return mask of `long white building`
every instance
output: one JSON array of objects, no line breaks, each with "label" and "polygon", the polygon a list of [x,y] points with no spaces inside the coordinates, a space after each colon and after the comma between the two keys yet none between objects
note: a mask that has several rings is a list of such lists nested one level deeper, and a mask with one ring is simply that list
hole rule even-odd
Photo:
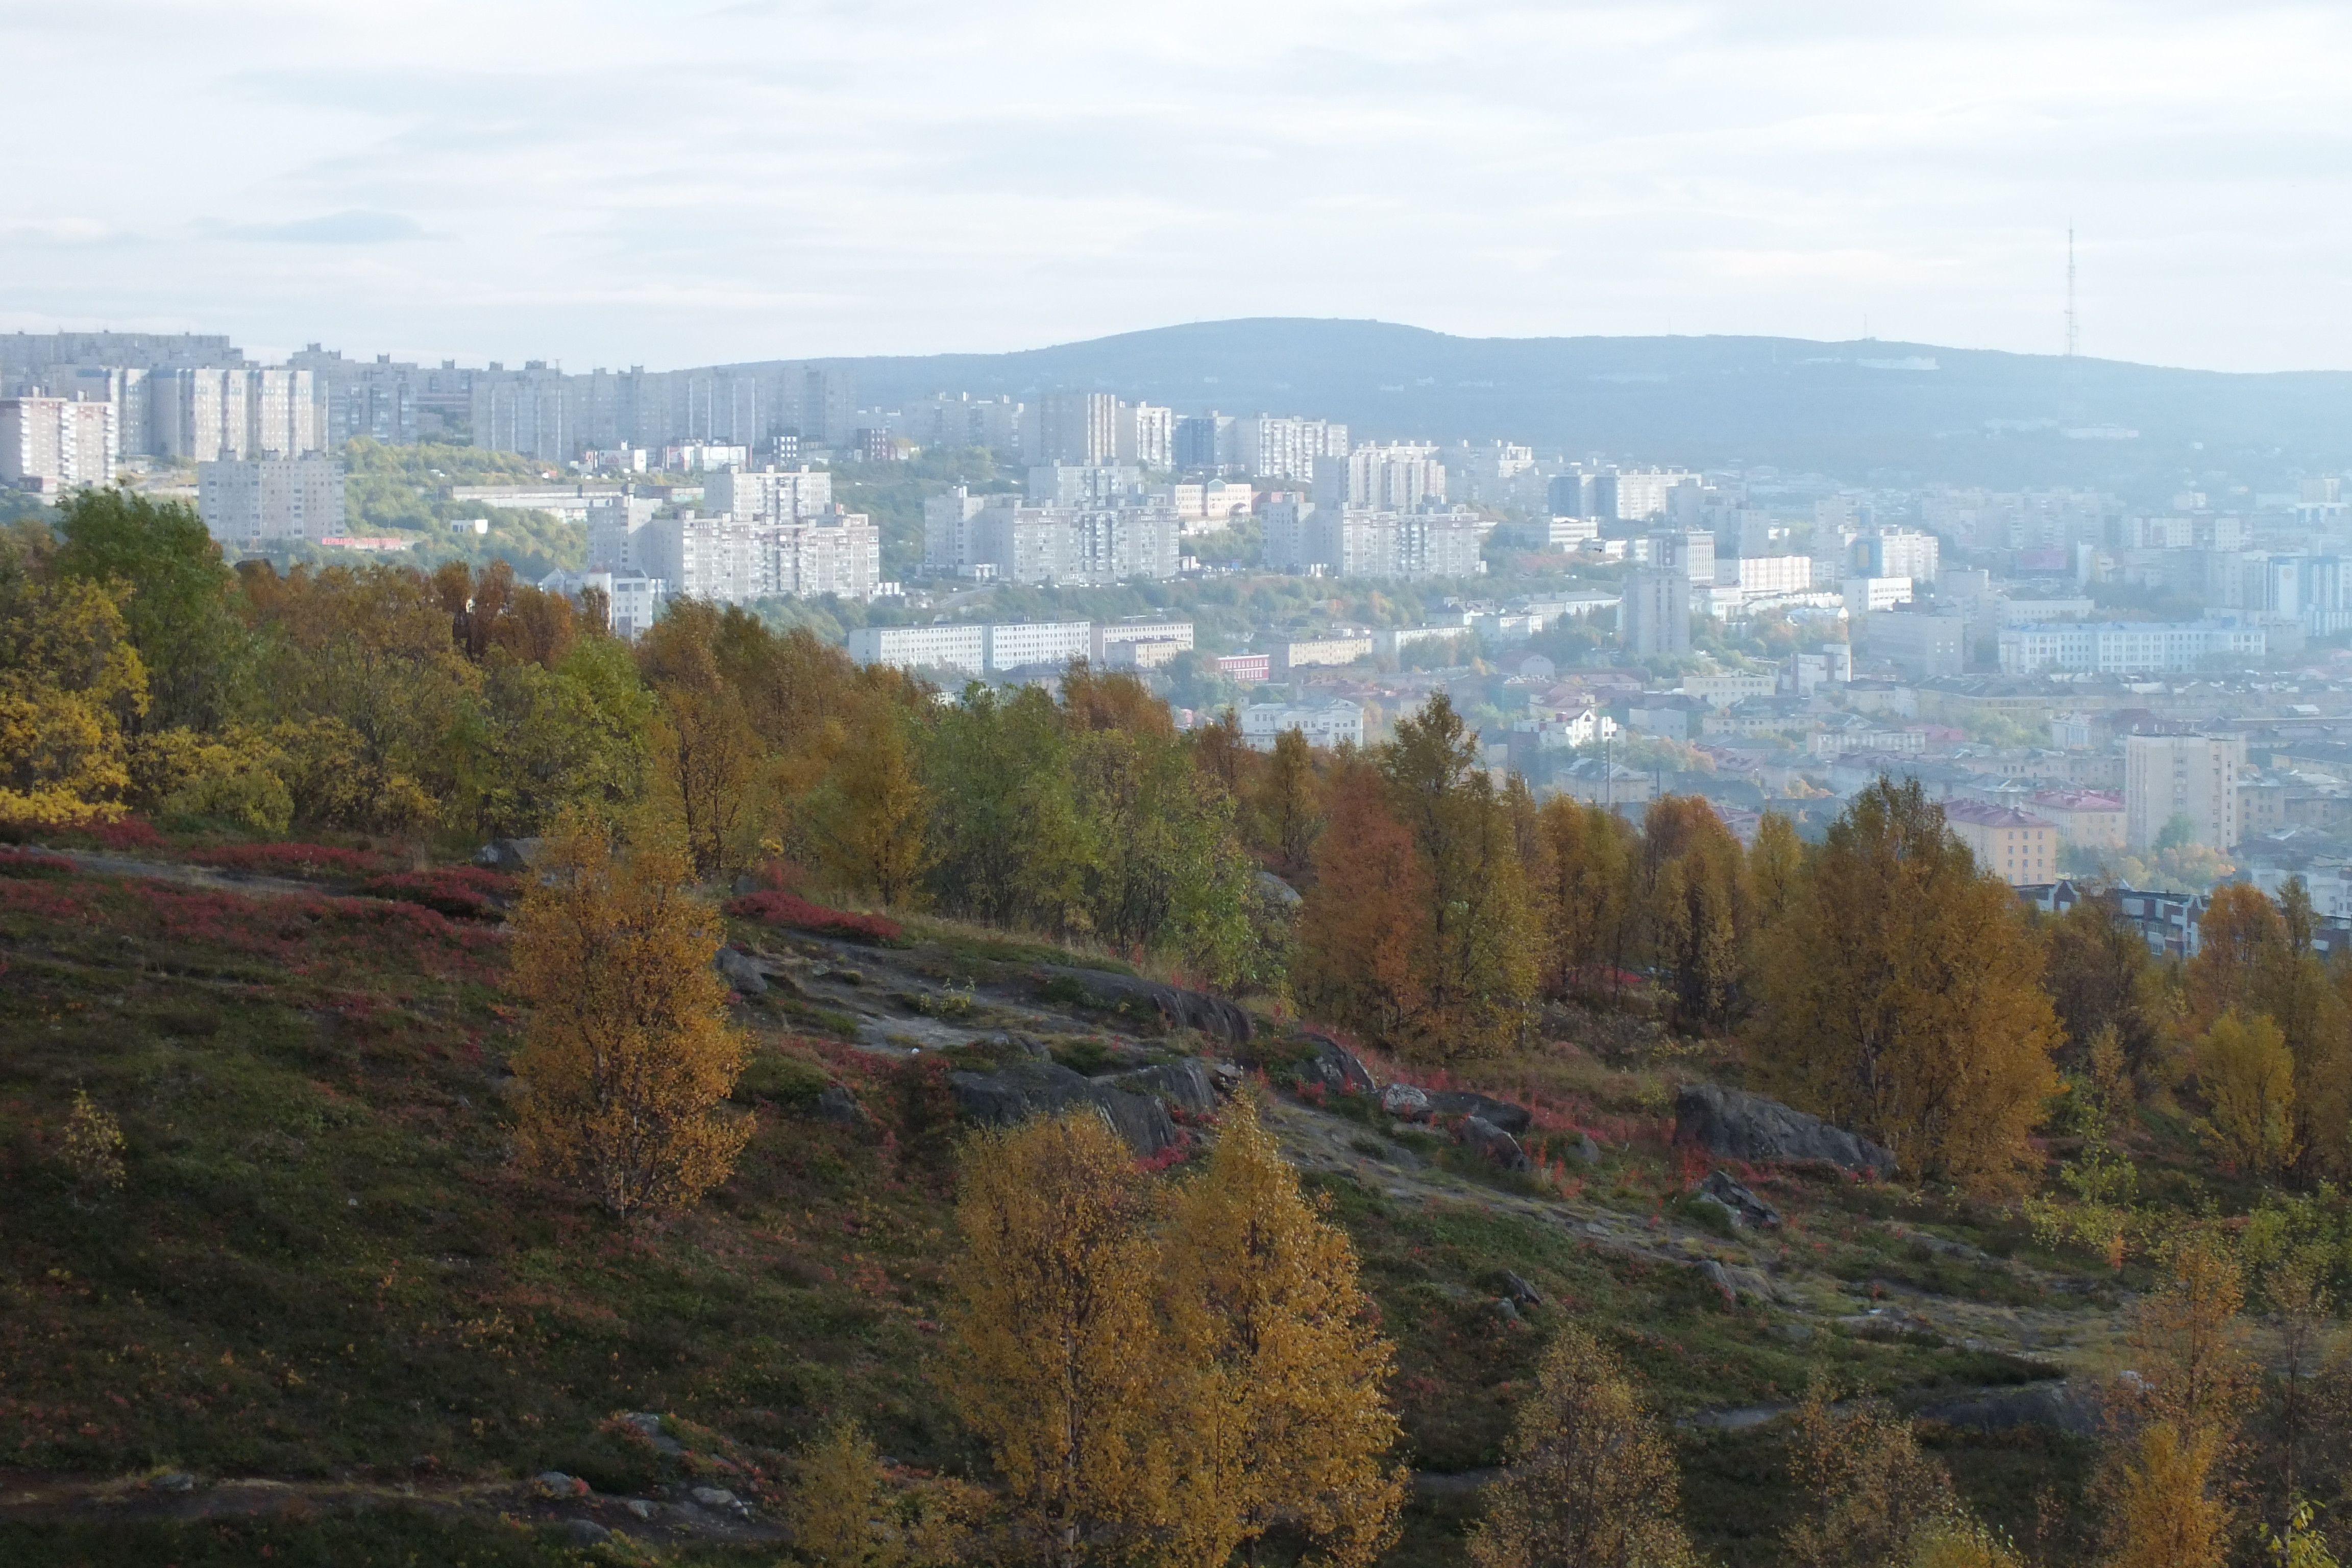
[{"label": "long white building", "polygon": [[925,567],[931,574],[992,577],[999,581],[1108,585],[1139,577],[1160,579],[1174,576],[1180,568],[1181,520],[1173,506],[1027,506],[1015,495],[972,497],[960,487],[926,500]]},{"label": "long white building", "polygon": [[2187,623],[2126,622],[2033,624],[2004,627],[1998,634],[2000,668],[2003,674],[2029,674],[2052,669],[2096,671],[2115,674],[2191,672],[2210,667],[2208,660],[2260,658],[2267,652],[2264,628],[2208,621]]}]

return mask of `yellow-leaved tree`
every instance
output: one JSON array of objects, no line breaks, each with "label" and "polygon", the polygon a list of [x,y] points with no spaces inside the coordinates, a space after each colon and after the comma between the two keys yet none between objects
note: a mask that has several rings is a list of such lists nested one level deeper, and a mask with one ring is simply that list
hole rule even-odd
[{"label": "yellow-leaved tree", "polygon": [[1835,1390],[1817,1380],[1796,1413],[1790,1444],[1792,1479],[1808,1499],[1807,1511],[1787,1535],[1787,1555],[1805,1568],[1887,1568],[1902,1563],[1918,1539],[1955,1517],[1956,1504],[1948,1475],[1940,1463],[1919,1449],[1911,1424],[1868,1402],[1843,1411],[1835,1406]]},{"label": "yellow-leaved tree", "polygon": [[1362,1568],[1395,1540],[1407,1472],[1385,1461],[1401,1431],[1384,1396],[1393,1350],[1374,1326],[1350,1240],[1310,1206],[1246,1094],[1227,1108],[1204,1173],[1176,1196],[1167,1238],[1169,1308],[1183,1383],[1169,1401],[1180,1472],[1174,1530],[1164,1561],[1193,1568],[1218,1568],[1279,1520],[1316,1539],[1319,1562],[1339,1568]]},{"label": "yellow-leaved tree", "polygon": [[2042,1161],[2028,1141],[2057,1081],[2050,1058],[2061,1037],[2050,999],[2041,987],[2042,954],[2011,889],[1996,877],[1981,875],[1915,779],[1899,785],[1883,779],[1861,793],[1805,863],[1796,900],[1759,942],[1758,1057],[1770,1084],[1791,1103],[1886,1142],[1907,1172],[1942,1176],[1978,1191],[2015,1189]]},{"label": "yellow-leaved tree", "polygon": [[2257,1174],[2271,1176],[2293,1163],[2296,1155],[2294,1063],[2280,1028],[2265,1015],[2244,1021],[2232,1010],[2217,1017],[2196,1053],[2199,1084],[2210,1105],[2209,1134],[2223,1152]]},{"label": "yellow-leaved tree", "polygon": [[606,828],[586,816],[566,812],[548,836],[543,858],[516,916],[512,984],[533,1009],[514,1070],[528,1090],[517,1128],[524,1168],[572,1183],[618,1219],[684,1208],[728,1177],[751,1126],[719,1110],[742,1069],[744,1047],[725,1016],[727,986],[711,967],[720,939],[712,911],[692,895],[685,856],[661,843],[641,843],[616,858]]},{"label": "yellow-leaved tree", "polygon": [[917,891],[932,858],[924,834],[930,804],[919,778],[907,729],[909,721],[895,703],[877,698],[853,725],[828,779],[811,807],[825,872],[837,884],[877,894],[885,905],[902,905]]},{"label": "yellow-leaved tree", "polygon": [[1057,1568],[1073,1568],[1098,1554],[1116,1557],[1144,1533],[1171,1524],[1171,1442],[1176,1424],[1165,1405],[1171,1373],[1155,1305],[1156,1250],[1139,1226],[1144,1193],[1131,1152],[1097,1112],[1087,1109],[975,1137],[966,1153],[957,1217],[965,1248],[951,1268],[948,1352],[939,1376],[952,1405],[991,1450],[1011,1520],[1031,1560]]},{"label": "yellow-leaved tree", "polygon": [[2230,1493],[2238,1466],[2242,1426],[2253,1400],[2257,1372],[2243,1345],[2243,1277],[2225,1241],[2206,1230],[2191,1228],[2172,1243],[2168,1284],[2135,1306],[2126,1340],[2135,1358],[2135,1376],[2118,1382],[2109,1401],[2120,1434],[2108,1458],[2105,1485],[2108,1563],[2117,1568],[2215,1568],[2226,1562],[2235,1512]]},{"label": "yellow-leaved tree", "polygon": [[938,1479],[922,1487],[896,1487],[870,1439],[854,1420],[836,1424],[802,1454],[789,1515],[795,1557],[819,1568],[932,1568],[957,1561],[964,1531],[964,1519],[974,1500],[968,1487]]},{"label": "yellow-leaved tree", "polygon": [[0,818],[50,826],[120,817],[130,780],[124,722],[146,711],[149,699],[143,665],[127,637],[122,585],[67,578],[55,573],[46,530],[0,530]]},{"label": "yellow-leaved tree", "polygon": [[1478,1568],[1680,1568],[1698,1561],[1676,1517],[1680,1478],[1672,1449],[1655,1420],[1644,1409],[1618,1360],[1583,1330],[1564,1328],[1545,1353],[1534,1387],[1518,1406],[1510,1449],[1511,1468],[1485,1491],[1483,1516],[1470,1540],[1468,1555]]}]

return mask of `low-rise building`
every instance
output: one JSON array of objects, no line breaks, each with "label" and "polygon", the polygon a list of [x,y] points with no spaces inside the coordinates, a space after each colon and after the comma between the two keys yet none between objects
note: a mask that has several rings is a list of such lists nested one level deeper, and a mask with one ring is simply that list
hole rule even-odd
[{"label": "low-rise building", "polygon": [[2027,809],[2051,822],[2057,830],[2062,842],[2085,847],[2121,850],[2126,847],[2126,805],[2122,795],[2105,791],[2063,790],[2037,792],[2031,796]]},{"label": "low-rise building", "polygon": [[1968,800],[1948,801],[1943,807],[1948,826],[1970,851],[1980,869],[2000,876],[2013,887],[2051,883],[2057,876],[2058,829],[2049,821],[2020,810]]},{"label": "low-rise building", "polygon": [[1268,703],[1248,704],[1240,714],[1244,742],[1254,750],[1271,752],[1282,731],[1295,729],[1300,731],[1311,745],[1335,747],[1344,743],[1360,746],[1363,743],[1363,710],[1360,705],[1342,699],[1327,704],[1311,706]]},{"label": "low-rise building", "polygon": [[1218,672],[1244,683],[1265,683],[1272,679],[1272,658],[1269,654],[1255,653],[1218,656],[1213,663]]},{"label": "low-rise building", "polygon": [[2190,623],[2120,622],[2096,623],[2039,623],[2006,626],[1998,633],[2000,668],[2004,675],[2026,675],[2050,670],[2084,670],[2119,675],[2192,672],[2218,662],[2237,663],[2261,659],[2268,649],[2264,627],[2208,620]]},{"label": "low-rise building", "polygon": [[1311,637],[1289,638],[1276,644],[1271,655],[1275,671],[1282,675],[1301,668],[1347,665],[1373,656],[1374,639],[1369,632],[1347,632]]},{"label": "low-rise building", "polygon": [[845,649],[852,659],[862,665],[886,665],[906,669],[941,669],[978,676],[985,670],[986,627],[977,623],[898,626],[863,626],[850,631]]}]

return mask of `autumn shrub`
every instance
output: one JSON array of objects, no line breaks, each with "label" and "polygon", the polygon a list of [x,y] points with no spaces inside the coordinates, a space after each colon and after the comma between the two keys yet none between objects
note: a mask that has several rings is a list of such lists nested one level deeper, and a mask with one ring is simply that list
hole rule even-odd
[{"label": "autumn shrub", "polygon": [[903,935],[903,927],[883,917],[829,909],[811,902],[793,893],[777,890],[761,890],[733,898],[722,906],[725,914],[738,918],[755,920],[767,924],[852,940],[879,943],[896,941]]},{"label": "autumn shrub", "polygon": [[60,857],[32,851],[0,852],[0,877],[30,878],[46,878],[73,875],[77,869],[73,862]]},{"label": "autumn shrub", "polygon": [[359,885],[358,892],[368,897],[405,901],[458,919],[499,920],[520,892],[520,884],[509,875],[476,867],[445,867],[424,871],[399,872],[372,877]]}]

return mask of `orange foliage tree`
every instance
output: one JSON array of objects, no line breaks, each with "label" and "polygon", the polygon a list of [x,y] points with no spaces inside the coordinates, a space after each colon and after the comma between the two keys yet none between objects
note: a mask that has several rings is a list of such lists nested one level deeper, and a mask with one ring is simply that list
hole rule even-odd
[{"label": "orange foliage tree", "polygon": [[1425,1006],[1425,989],[1416,963],[1423,940],[1431,885],[1410,836],[1390,811],[1382,781],[1370,766],[1360,763],[1343,768],[1335,784],[1331,818],[1315,854],[1315,878],[1300,913],[1291,984],[1302,1004],[1319,1016],[1391,1047],[1400,1043]]}]

